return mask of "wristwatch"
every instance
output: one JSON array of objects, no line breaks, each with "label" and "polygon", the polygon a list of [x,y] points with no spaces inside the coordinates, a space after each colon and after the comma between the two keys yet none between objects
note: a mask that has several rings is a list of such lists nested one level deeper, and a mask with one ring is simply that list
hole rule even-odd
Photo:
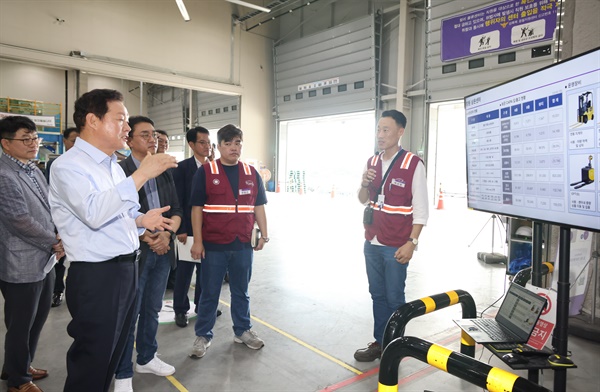
[{"label": "wristwatch", "polygon": [[176,237],[176,233],[172,230],[167,230],[170,234],[171,240],[175,241]]},{"label": "wristwatch", "polygon": [[408,241],[415,245],[416,246],[417,246],[419,242],[418,239],[414,238],[409,238]]},{"label": "wristwatch", "polygon": [[268,243],[270,239],[269,237],[261,237],[261,239],[263,239],[265,243]]}]

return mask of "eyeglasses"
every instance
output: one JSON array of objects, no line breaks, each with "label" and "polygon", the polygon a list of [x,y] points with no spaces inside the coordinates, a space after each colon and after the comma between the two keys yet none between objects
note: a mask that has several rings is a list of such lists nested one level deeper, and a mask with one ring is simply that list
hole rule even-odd
[{"label": "eyeglasses", "polygon": [[31,146],[36,143],[40,143],[42,142],[42,138],[36,137],[32,138],[20,138],[22,139],[14,138],[6,138],[4,139],[18,141],[22,141],[25,146]]},{"label": "eyeglasses", "polygon": [[197,143],[199,143],[204,146],[205,145],[209,145],[210,143],[206,141],[202,140],[194,142]]},{"label": "eyeglasses", "polygon": [[146,141],[149,141],[151,137],[152,138],[156,140],[158,139],[158,135],[160,135],[156,132],[151,133],[143,132],[137,135],[133,135],[132,137],[137,136],[139,136]]}]

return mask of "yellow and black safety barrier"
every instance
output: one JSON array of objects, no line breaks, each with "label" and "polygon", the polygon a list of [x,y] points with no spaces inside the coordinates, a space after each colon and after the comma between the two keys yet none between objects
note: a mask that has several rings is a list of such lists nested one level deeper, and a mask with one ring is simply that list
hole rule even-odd
[{"label": "yellow and black safety barrier", "polygon": [[[406,326],[409,321],[416,317],[460,303],[462,308],[462,318],[476,318],[476,306],[474,301],[470,294],[463,290],[456,290],[438,294],[412,301],[403,305],[396,310],[390,318],[384,331],[383,342],[383,347],[387,347],[388,344],[397,338],[404,336]],[[461,353],[469,356],[474,357],[475,353],[475,342],[469,335],[462,331],[461,336]]]},{"label": "yellow and black safety barrier", "polygon": [[392,341],[385,348],[380,363],[378,391],[385,392],[398,391],[398,371],[401,360],[406,357],[412,357],[462,379],[475,385],[493,392],[550,392],[550,390],[519,376],[502,369],[490,366],[466,355],[452,351],[446,348],[418,338],[410,337],[400,337]]}]

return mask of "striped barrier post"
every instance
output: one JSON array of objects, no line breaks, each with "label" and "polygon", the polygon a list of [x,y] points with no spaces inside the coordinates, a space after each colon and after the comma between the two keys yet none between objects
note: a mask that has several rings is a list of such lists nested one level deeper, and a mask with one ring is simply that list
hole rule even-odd
[{"label": "striped barrier post", "polygon": [[[397,338],[404,336],[406,326],[411,319],[460,303],[462,308],[462,318],[476,318],[476,306],[474,301],[470,294],[463,290],[455,290],[422,298],[405,304],[398,308],[390,318],[385,329],[383,339],[383,347],[385,348],[391,342]],[[461,330],[461,353],[474,357],[475,353],[475,341],[465,332]]]},{"label": "striped barrier post", "polygon": [[398,391],[398,371],[401,360],[405,357],[411,357],[428,364],[477,386],[484,388],[491,392],[552,392],[547,389],[524,378],[502,369],[490,366],[466,355],[452,351],[446,348],[415,337],[399,337],[391,342],[385,347],[380,364],[378,391],[383,392]]}]

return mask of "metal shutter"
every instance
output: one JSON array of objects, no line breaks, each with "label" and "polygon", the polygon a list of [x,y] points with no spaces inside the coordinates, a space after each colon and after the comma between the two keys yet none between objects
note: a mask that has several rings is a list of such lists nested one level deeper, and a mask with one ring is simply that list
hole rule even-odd
[{"label": "metal shutter", "polygon": [[276,111],[280,121],[372,110],[376,107],[375,17],[369,16],[293,41],[275,46]]}]

